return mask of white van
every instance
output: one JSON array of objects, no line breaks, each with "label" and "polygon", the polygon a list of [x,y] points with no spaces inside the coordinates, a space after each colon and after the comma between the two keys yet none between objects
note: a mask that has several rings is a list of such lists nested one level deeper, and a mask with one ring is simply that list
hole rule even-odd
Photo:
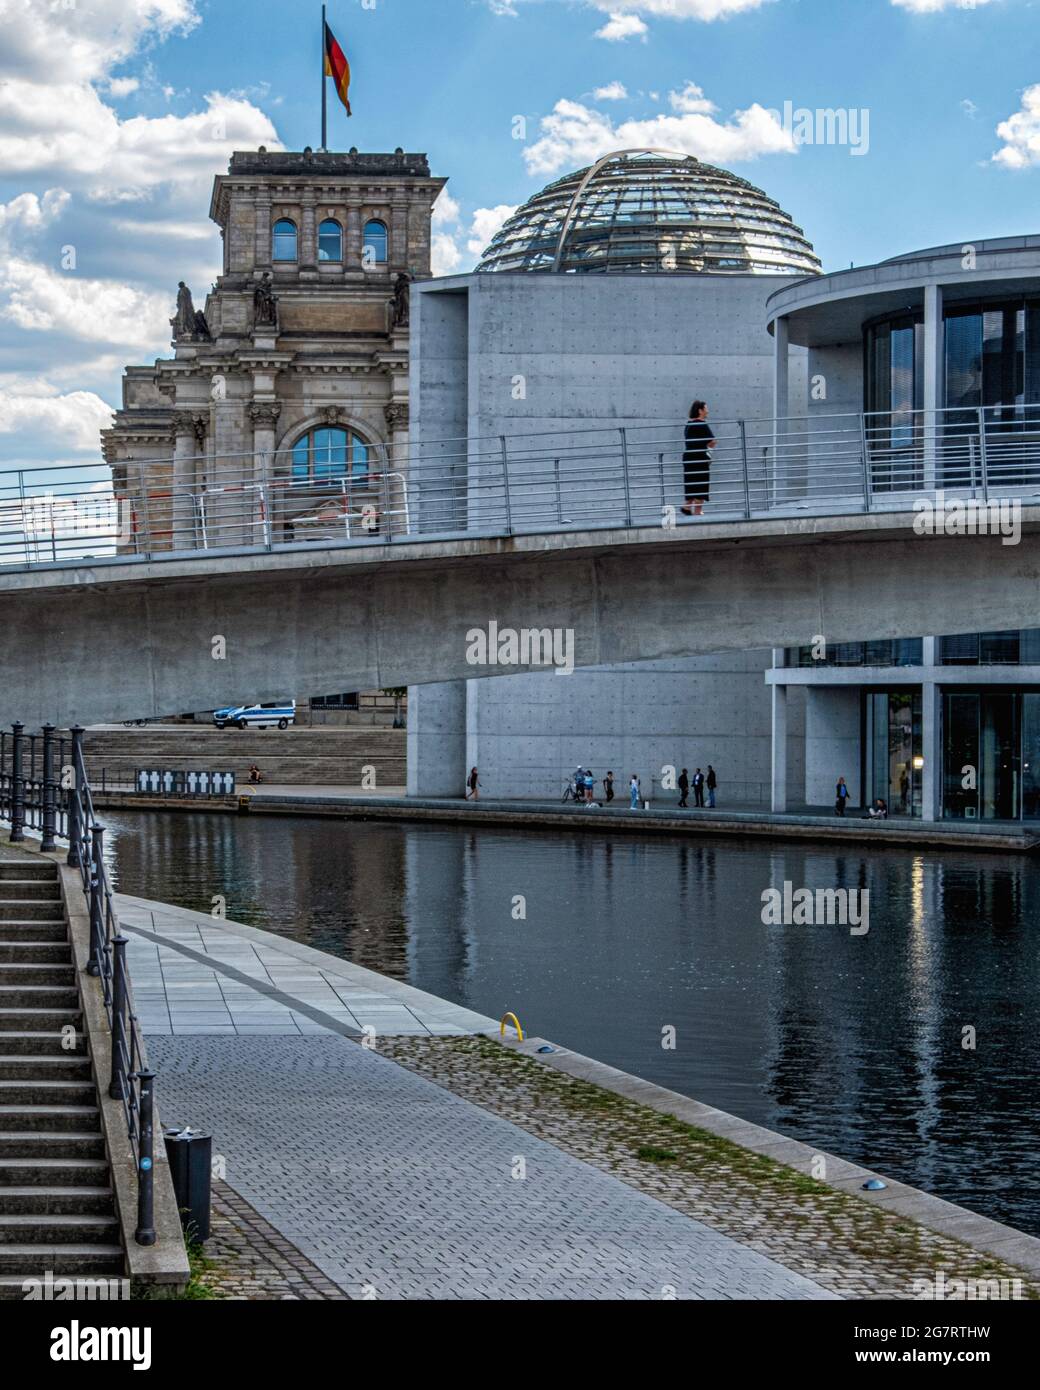
[{"label": "white van", "polygon": [[284,730],[295,723],[296,700],[285,702],[270,702],[262,704],[231,706],[214,711],[213,722],[218,729],[223,729],[230,725],[239,729],[252,728],[262,729],[274,727]]}]

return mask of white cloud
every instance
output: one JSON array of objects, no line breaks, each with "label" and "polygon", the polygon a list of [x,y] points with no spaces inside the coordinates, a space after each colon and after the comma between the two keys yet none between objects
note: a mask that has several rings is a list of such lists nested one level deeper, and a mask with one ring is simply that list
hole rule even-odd
[{"label": "white cloud", "polygon": [[48,382],[20,382],[15,378],[10,384],[0,378],[0,434],[19,434],[50,435],[61,442],[62,448],[95,453],[99,451],[99,431],[111,424],[112,408],[93,392],[78,391],[62,394]]},{"label": "white cloud", "polygon": [[[647,147],[679,151],[713,163],[728,165],[765,154],[797,152],[794,140],[775,115],[756,103],[738,112],[726,123],[709,114],[714,108],[704,97],[691,95],[699,90],[689,83],[683,92],[669,94],[676,114],[661,113],[642,120],[628,120],[615,125],[607,115],[566,99],[558,101],[552,113],[541,120],[542,137],[523,152],[529,173],[546,175],[587,164],[616,149]],[[695,102],[697,109],[685,110],[682,102]]]},{"label": "white cloud", "polygon": [[460,205],[445,188],[438,197],[433,209],[432,221],[436,225],[450,225],[458,222],[460,215]]},{"label": "white cloud", "polygon": [[594,99],[615,101],[627,99],[628,95],[627,89],[622,82],[616,80],[594,90]]},{"label": "white cloud", "polygon": [[89,82],[103,77],[135,53],[146,37],[164,39],[175,33],[186,33],[201,21],[193,0],[91,0],[87,3],[42,3],[38,0],[0,0],[0,29],[5,37],[0,57],[0,77],[22,77],[39,82],[51,81],[57,68],[67,82]]},{"label": "white cloud", "polygon": [[42,199],[33,193],[25,193],[17,196],[6,204],[0,204],[0,247],[5,247],[15,232],[39,230],[57,218],[69,203],[70,194],[62,189],[51,189],[44,193]]},{"label": "white cloud", "polygon": [[588,0],[594,7],[611,15],[612,21],[631,14],[679,20],[713,21],[758,8],[770,0]]},{"label": "white cloud", "polygon": [[894,6],[906,9],[913,13],[933,13],[952,8],[967,10],[977,8],[990,2],[990,0],[890,0]]},{"label": "white cloud", "polygon": [[134,93],[140,88],[140,80],[135,77],[119,77],[110,79],[107,85],[108,92],[115,98],[121,98]]},{"label": "white cloud", "polygon": [[431,268],[434,276],[450,275],[458,268],[462,258],[462,253],[453,236],[448,233],[435,233],[432,238],[431,245]]},{"label": "white cloud", "polygon": [[1040,164],[1040,83],[1026,88],[1022,95],[1022,109],[997,126],[996,133],[1004,143],[1003,147],[993,155],[993,161],[1013,169],[1023,169]]},{"label": "white cloud", "polygon": [[63,272],[21,257],[11,256],[0,267],[0,316],[24,330],[55,333],[83,341],[124,345],[129,349],[158,351],[169,343],[172,308],[169,295],[147,291],[117,281],[87,278],[74,272]]},{"label": "white cloud", "polygon": [[632,37],[644,37],[648,32],[648,26],[635,15],[625,15],[618,13],[611,13],[607,23],[595,32],[595,37],[611,42],[620,42]]},{"label": "white cloud", "polygon": [[516,205],[503,205],[492,208],[479,208],[474,213],[469,231],[467,245],[469,251],[475,256],[481,255],[493,237],[505,222],[516,210]]},{"label": "white cloud", "polygon": [[136,237],[148,237],[153,239],[157,237],[188,241],[208,241],[218,238],[219,234],[217,227],[201,219],[193,222],[159,218],[151,219],[118,218],[110,224],[114,231]]},{"label": "white cloud", "polygon": [[716,105],[705,97],[702,89],[691,81],[680,91],[672,91],[669,95],[669,102],[672,109],[678,112],[692,114],[713,114],[717,109]]}]

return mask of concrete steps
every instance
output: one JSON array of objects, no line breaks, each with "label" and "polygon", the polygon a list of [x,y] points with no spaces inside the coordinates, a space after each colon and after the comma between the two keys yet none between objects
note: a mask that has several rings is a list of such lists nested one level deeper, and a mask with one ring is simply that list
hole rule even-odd
[{"label": "concrete steps", "polygon": [[364,767],[374,766],[377,786],[404,786],[406,779],[406,731],[377,727],[315,727],[261,730],[220,730],[202,725],[186,725],[178,727],[164,726],[132,730],[91,730],[85,735],[84,746],[88,774],[96,792],[102,788],[102,770],[108,780],[130,781],[138,769],[151,767],[173,770],[231,770],[243,786],[247,784],[249,765],[259,765],[268,783],[302,786],[361,786]]},{"label": "concrete steps", "polygon": [[56,864],[0,861],[0,1300],[24,1298],[24,1280],[67,1277],[110,1278],[124,1274],[124,1255],[114,1203],[97,1093],[83,1034],[79,990]]}]

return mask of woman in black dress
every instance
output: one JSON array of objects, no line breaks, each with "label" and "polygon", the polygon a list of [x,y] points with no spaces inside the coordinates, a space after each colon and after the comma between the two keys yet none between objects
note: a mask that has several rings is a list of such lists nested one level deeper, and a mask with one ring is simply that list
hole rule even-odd
[{"label": "woman in black dress", "polygon": [[702,515],[704,502],[708,499],[710,486],[710,451],[716,444],[711,428],[707,422],[708,408],[706,403],[698,400],[693,402],[685,429],[685,446],[683,455],[684,471],[684,491],[685,501],[681,509],[684,513],[696,516]]}]

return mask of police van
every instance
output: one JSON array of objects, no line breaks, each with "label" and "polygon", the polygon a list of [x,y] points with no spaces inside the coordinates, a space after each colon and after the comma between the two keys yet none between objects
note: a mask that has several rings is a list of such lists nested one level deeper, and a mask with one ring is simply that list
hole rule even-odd
[{"label": "police van", "polygon": [[252,728],[262,729],[274,727],[284,730],[295,723],[296,700],[285,702],[270,702],[261,704],[230,706],[214,711],[213,722],[218,729],[223,729],[230,725],[239,729]]}]

